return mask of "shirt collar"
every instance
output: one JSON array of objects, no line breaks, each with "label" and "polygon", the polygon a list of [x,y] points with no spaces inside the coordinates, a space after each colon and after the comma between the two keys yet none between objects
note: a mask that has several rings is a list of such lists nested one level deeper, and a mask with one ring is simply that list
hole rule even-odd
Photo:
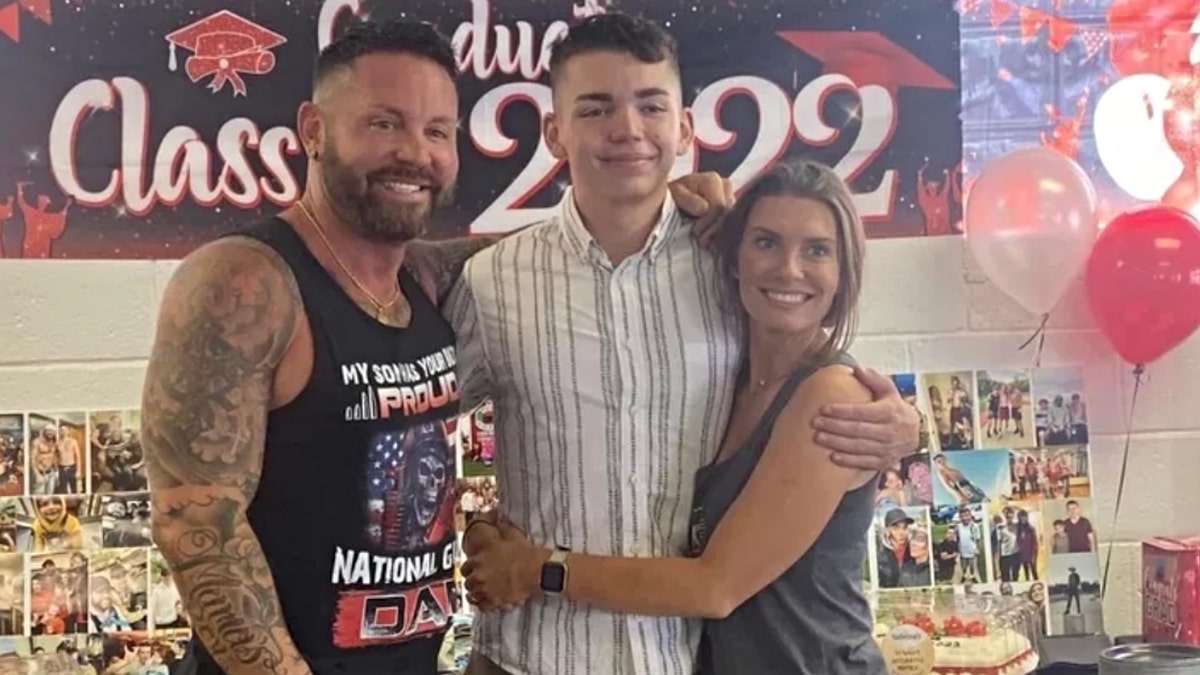
[{"label": "shirt collar", "polygon": [[[564,233],[574,250],[585,260],[607,260],[606,255],[584,224],[574,199],[573,186],[568,186],[559,205],[559,221]],[[663,250],[676,233],[683,228],[683,217],[672,197],[668,191],[658,221],[650,234],[646,244],[639,255],[654,257]]]}]

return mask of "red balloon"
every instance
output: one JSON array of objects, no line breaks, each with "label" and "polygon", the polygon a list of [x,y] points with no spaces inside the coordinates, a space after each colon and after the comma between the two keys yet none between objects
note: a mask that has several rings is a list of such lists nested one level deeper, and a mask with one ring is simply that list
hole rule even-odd
[{"label": "red balloon", "polygon": [[1120,355],[1131,364],[1141,366],[1156,360],[1188,338],[1200,325],[1200,224],[1184,211],[1162,206],[1138,208],[1120,215],[1104,228],[1095,242],[1085,269],[1085,283],[1090,307],[1100,327]]}]

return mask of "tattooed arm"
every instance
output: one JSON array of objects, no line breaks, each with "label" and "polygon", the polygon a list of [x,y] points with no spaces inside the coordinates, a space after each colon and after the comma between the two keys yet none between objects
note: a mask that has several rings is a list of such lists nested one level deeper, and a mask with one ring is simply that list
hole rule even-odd
[{"label": "tattooed arm", "polygon": [[459,277],[467,260],[480,251],[498,242],[504,236],[494,235],[485,235],[442,240],[414,240],[408,244],[405,256],[405,265],[421,284],[429,296],[439,307],[443,305]]},{"label": "tattooed arm", "polygon": [[183,262],[165,290],[143,395],[142,434],[152,494],[153,538],[173,571],[194,630],[226,674],[272,673],[307,675],[311,672],[288,633],[267,561],[245,514],[259,483],[274,374],[293,338],[302,309],[294,278],[276,253],[251,240],[222,240],[201,248]]}]

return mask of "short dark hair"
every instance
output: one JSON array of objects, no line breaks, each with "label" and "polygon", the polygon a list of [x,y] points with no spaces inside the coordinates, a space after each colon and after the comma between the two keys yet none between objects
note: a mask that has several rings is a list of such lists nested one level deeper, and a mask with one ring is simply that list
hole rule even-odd
[{"label": "short dark hair", "polygon": [[330,75],[342,69],[351,67],[358,58],[372,54],[408,54],[429,59],[444,69],[453,80],[457,78],[457,64],[451,42],[431,23],[408,20],[390,20],[381,22],[361,22],[344,31],[320,52],[316,59],[313,78],[314,89]]},{"label": "short dark hair", "polygon": [[549,63],[549,74],[550,84],[553,89],[561,74],[564,64],[573,57],[596,52],[615,52],[631,56],[643,63],[652,64],[667,61],[677,73],[680,73],[677,41],[658,24],[642,17],[611,10],[604,13],[591,16],[571,27],[565,37],[553,46]]}]

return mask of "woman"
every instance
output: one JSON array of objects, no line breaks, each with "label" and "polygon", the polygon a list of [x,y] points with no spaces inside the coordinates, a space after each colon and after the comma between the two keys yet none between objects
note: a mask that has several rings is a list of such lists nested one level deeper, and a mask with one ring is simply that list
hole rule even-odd
[{"label": "woman", "polygon": [[884,510],[892,508],[909,506],[910,498],[909,493],[898,470],[888,469],[880,475],[877,489],[876,506],[877,510]]},{"label": "woman", "polygon": [[1039,546],[1037,531],[1030,522],[1028,512],[1022,508],[1017,514],[1016,536],[1020,555],[1020,570],[1025,576],[1026,581],[1038,581],[1037,567]]},{"label": "woman", "polygon": [[[839,467],[813,442],[812,419],[825,404],[868,402],[871,395],[853,376],[845,350],[853,338],[865,247],[863,229],[846,185],[829,169],[810,161],[781,164],[753,183],[731,213],[717,243],[719,268],[748,325],[748,354],[726,436],[716,459],[697,473],[692,516],[690,558],[623,558],[567,554],[566,598],[610,610],[632,614],[705,618],[700,664],[702,673],[886,673],[886,666],[872,637],[872,620],[861,579],[878,478],[876,473]],[[535,548],[519,532],[506,530],[504,538],[492,537],[464,568],[472,603],[486,610],[522,603],[537,588],[541,566],[552,552]]]}]

